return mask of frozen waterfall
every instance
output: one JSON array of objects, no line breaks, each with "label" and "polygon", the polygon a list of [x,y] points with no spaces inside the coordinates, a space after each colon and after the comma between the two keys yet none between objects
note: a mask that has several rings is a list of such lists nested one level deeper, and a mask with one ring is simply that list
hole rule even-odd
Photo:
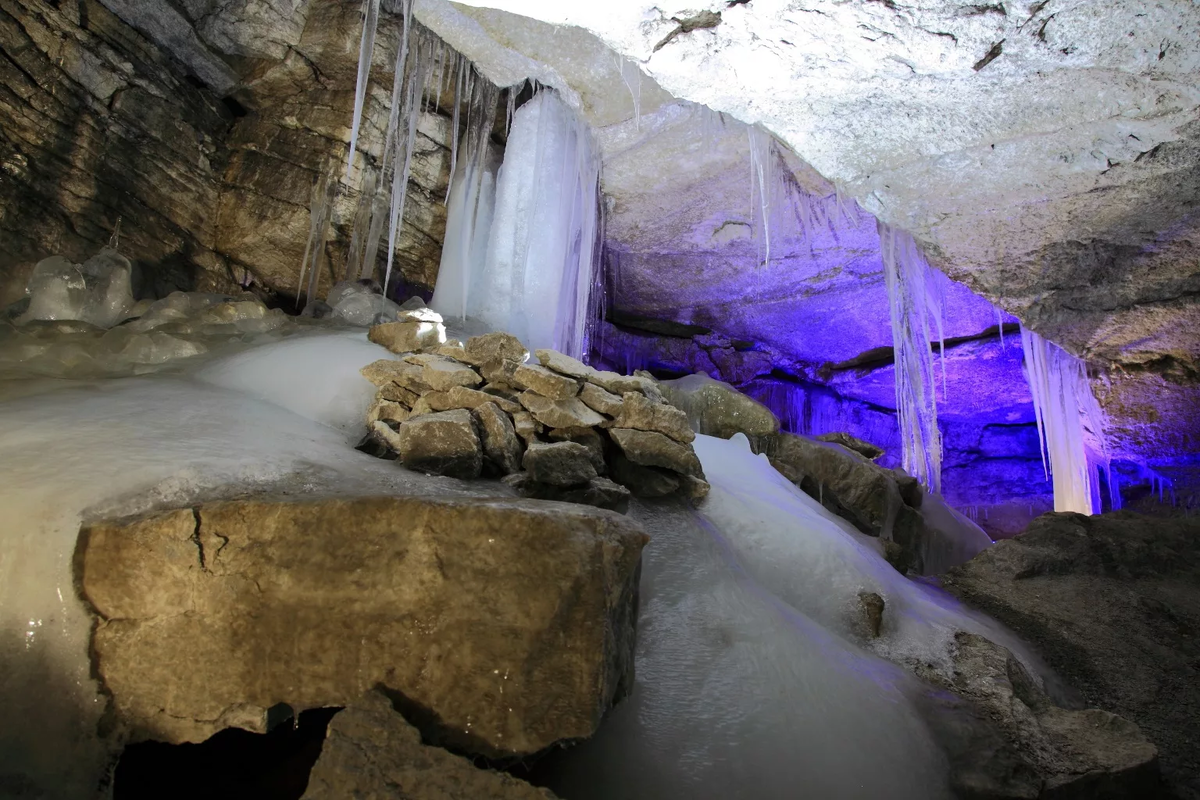
[{"label": "frozen waterfall", "polygon": [[[451,195],[460,202],[452,204],[447,240],[433,308],[451,316],[469,316],[493,329],[513,333],[531,349],[552,348],[578,358],[585,357],[589,301],[600,248],[599,159],[587,125],[553,91],[542,90],[513,113],[512,127],[495,186],[494,216],[488,213],[487,155],[467,159],[473,164],[461,170]],[[482,225],[492,216],[485,257],[481,258]]]}]

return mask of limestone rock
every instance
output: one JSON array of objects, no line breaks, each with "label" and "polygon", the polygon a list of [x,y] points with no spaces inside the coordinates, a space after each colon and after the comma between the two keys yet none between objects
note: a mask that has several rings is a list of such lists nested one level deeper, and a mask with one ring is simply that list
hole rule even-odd
[{"label": "limestone rock", "polygon": [[512,375],[512,383],[519,388],[530,390],[553,400],[567,400],[576,396],[579,392],[580,386],[579,382],[569,377],[557,373],[539,365],[521,364],[514,369]]},{"label": "limestone rock", "polygon": [[568,441],[577,443],[587,448],[589,455],[598,474],[604,475],[606,471],[606,451],[604,439],[594,428],[573,427],[575,428],[556,428],[547,432],[547,437],[553,441]]},{"label": "limestone rock", "polygon": [[1114,713],[1136,724],[1159,749],[1163,776],[1170,790],[1182,797],[1200,782],[1200,764],[1196,763],[1194,727],[1200,711],[1200,688],[1191,672],[1200,655],[1200,569],[1200,523],[1193,519],[1158,519],[1124,511],[1089,517],[1067,513],[1046,514],[1033,521],[1023,535],[1000,542],[942,577],[944,587],[967,604],[989,614],[1029,642],[1084,703]]},{"label": "limestone rock", "polygon": [[465,345],[465,356],[463,360],[477,366],[481,366],[507,360],[523,363],[528,356],[528,352],[522,343],[515,337],[510,334],[501,332],[495,332],[469,338]]},{"label": "limestone rock", "polygon": [[448,391],[427,393],[423,397],[431,408],[436,411],[449,410],[463,408],[470,410],[491,402],[508,414],[520,413],[523,409],[519,404],[506,399],[501,396],[491,394],[464,386],[453,386]]},{"label": "limestone rock", "polygon": [[486,362],[478,368],[480,373],[488,383],[515,386],[513,376],[520,362],[508,359],[500,359]]},{"label": "limestone rock", "polygon": [[386,348],[393,353],[408,353],[427,348],[436,348],[445,338],[445,328],[439,323],[417,321],[413,320],[385,323],[372,326],[368,332],[368,340]]},{"label": "limestone rock", "polygon": [[462,409],[413,416],[398,429],[400,461],[410,469],[463,478],[479,477],[482,467],[482,452],[480,439],[475,429],[470,412]]},{"label": "limestone rock", "polygon": [[604,477],[597,477],[582,486],[564,487],[536,482],[529,473],[516,473],[505,478],[503,481],[523,497],[588,505],[627,514],[631,493],[628,489]]},{"label": "limestone rock", "polygon": [[590,736],[608,708],[631,688],[638,565],[646,537],[637,524],[605,511],[521,500],[370,497],[294,501],[242,500],[174,510],[131,521],[89,524],[81,533],[78,554],[79,589],[99,616],[92,644],[97,674],[111,693],[114,718],[133,738],[172,742],[201,741],[229,724],[263,731],[267,709],[284,699],[296,710],[350,704],[380,684],[420,710],[425,740],[489,758],[525,757],[559,742]]},{"label": "limestone rock", "polygon": [[673,494],[680,489],[684,476],[667,472],[653,467],[644,466],[633,462],[622,453],[618,451],[612,454],[609,463],[611,476],[614,481],[628,488],[635,496],[648,498],[663,497]]},{"label": "limestone rock", "polygon": [[847,449],[856,452],[871,461],[875,461],[884,454],[884,450],[868,442],[843,432],[834,432],[813,437],[819,441],[841,445]]},{"label": "limestone rock", "polygon": [[407,798],[411,800],[478,800],[485,797],[500,800],[553,800],[554,795],[545,789],[538,789],[505,773],[479,768],[465,758],[422,743],[420,731],[405,721],[383,694],[372,691],[337,713],[331,721],[319,757],[312,770],[303,800],[344,800],[348,798]]},{"label": "limestone rock", "polygon": [[540,443],[530,444],[523,455],[522,466],[535,482],[562,487],[579,486],[598,476],[589,449],[583,445],[575,442],[563,441],[551,443]]},{"label": "limestone rock", "polygon": [[624,376],[614,372],[594,370],[588,375],[587,380],[605,390],[619,396],[627,392],[637,392],[645,394],[647,385],[654,385],[651,381],[641,377],[633,376]]},{"label": "limestone rock", "polygon": [[483,403],[473,408],[471,414],[478,425],[484,457],[502,476],[517,472],[520,468],[523,445],[509,416],[494,403]]},{"label": "limestone rock", "polygon": [[463,343],[455,339],[454,341],[448,341],[435,349],[434,353],[441,356],[459,361],[466,362],[466,355]]},{"label": "limestone rock", "polygon": [[[432,309],[422,305],[418,307],[404,308],[400,308],[397,313],[397,320],[400,322],[422,322],[441,326],[444,321],[442,316],[437,312]],[[442,343],[446,342],[443,336]]]},{"label": "limestone rock", "polygon": [[397,423],[404,423],[411,415],[411,409],[401,403],[384,400],[376,400],[368,411],[367,421],[368,425],[372,425],[377,421]]},{"label": "limestone rock", "polygon": [[380,359],[360,369],[360,374],[377,387],[383,387],[399,380],[405,375],[414,371],[412,366],[403,360],[391,359]]},{"label": "limestone rock", "polygon": [[557,351],[546,349],[539,349],[535,351],[535,355],[541,365],[553,371],[585,382],[595,370],[591,367],[571,357]]},{"label": "limestone rock", "polygon": [[681,444],[660,433],[621,428],[611,428],[609,432],[610,437],[621,449],[629,460],[644,466],[662,467],[684,475],[702,477],[703,473],[699,460],[690,446]]},{"label": "limestone rock", "polygon": [[622,410],[614,421],[613,426],[662,433],[683,444],[690,444],[695,438],[695,434],[689,426],[687,415],[679,409],[667,403],[654,403],[638,392],[628,392],[623,397]]},{"label": "limestone rock", "polygon": [[537,435],[539,426],[530,413],[523,411],[512,415],[515,432],[528,444],[531,444],[538,441]]},{"label": "limestone rock", "polygon": [[553,400],[532,391],[525,391],[520,396],[521,405],[525,407],[537,421],[551,428],[586,427],[594,427],[603,423],[605,419],[587,406],[576,397],[562,400]]},{"label": "limestone rock", "polygon": [[440,358],[425,364],[422,369],[421,374],[422,380],[436,391],[447,391],[455,387],[473,387],[482,383],[482,379],[476,371],[469,366],[456,361]]},{"label": "limestone rock", "polygon": [[768,408],[727,384],[715,381],[705,375],[697,374],[659,384],[669,402],[686,413],[693,428],[699,433],[727,439],[740,432],[754,441],[755,437],[773,434],[779,432],[779,421]]},{"label": "limestone rock", "polygon": [[587,406],[600,413],[615,417],[620,414],[623,403],[622,397],[614,394],[591,382],[586,382],[579,393],[579,397]]},{"label": "limestone rock", "polygon": [[711,489],[711,485],[706,480],[690,475],[681,475],[681,493],[685,496],[695,501],[699,501],[707,497]]}]

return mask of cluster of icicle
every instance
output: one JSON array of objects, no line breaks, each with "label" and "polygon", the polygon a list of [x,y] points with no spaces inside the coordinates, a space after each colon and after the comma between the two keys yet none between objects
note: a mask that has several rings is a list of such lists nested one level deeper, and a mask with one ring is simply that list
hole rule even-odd
[{"label": "cluster of icicle", "polygon": [[[758,126],[747,126],[750,157],[750,205],[752,226],[755,230],[759,264],[769,267],[771,260],[771,231],[783,232],[794,224],[802,239],[813,245],[817,231],[827,231],[837,241],[837,228],[856,228],[857,209],[853,202],[846,200],[838,191],[826,197],[817,197],[806,192],[784,161],[782,151],[771,134]],[[708,110],[706,116],[715,117],[723,126],[724,116]],[[715,123],[708,121],[704,129],[707,140],[708,126]]]},{"label": "cluster of icicle", "polygon": [[1033,332],[1022,327],[1021,334],[1026,374],[1032,396],[1044,465],[1048,477],[1053,476],[1054,510],[1091,514],[1101,512],[1100,473],[1105,475],[1113,510],[1120,508],[1120,497],[1104,438],[1104,416],[1092,392],[1084,362]]},{"label": "cluster of icicle", "polygon": [[[441,98],[450,93],[453,111],[446,239],[432,306],[446,317],[476,320],[492,328],[512,332],[532,347],[555,349],[578,358],[587,354],[597,276],[602,234],[598,151],[584,122],[552,91],[533,83],[531,99],[518,110],[515,104],[527,83],[501,89],[481,75],[474,64],[413,20],[413,0],[402,0],[403,33],[396,57],[389,118],[380,164],[365,166],[344,275],[346,281],[373,277],[384,229],[388,230],[384,293],[387,297],[421,113],[440,110]],[[307,297],[311,304],[317,285],[317,269],[330,228],[339,183],[332,169],[314,189],[309,241],[301,271],[299,295],[308,276]],[[366,0],[350,147],[345,172],[348,184],[354,170],[380,12],[380,0]],[[507,92],[507,144],[504,154],[491,142],[503,90]]]},{"label": "cluster of icicle", "polygon": [[583,359],[589,350],[590,320],[598,316],[588,305],[595,300],[594,286],[600,276],[600,254],[603,238],[599,180],[600,158],[587,126],[554,92],[535,85],[532,97],[514,113],[502,164],[496,174],[496,157],[487,153],[487,137],[478,137],[480,152],[468,148],[468,163],[456,176],[443,256],[431,306],[445,316],[476,320],[493,329],[508,331],[532,347],[553,349]]},{"label": "cluster of icicle", "polygon": [[940,494],[942,447],[937,418],[937,403],[931,342],[932,325],[936,327],[942,350],[944,383],[944,335],[942,323],[942,299],[934,273],[921,254],[911,235],[879,222],[879,232],[889,304],[895,357],[895,389],[903,456],[902,463],[905,470],[933,492]]}]

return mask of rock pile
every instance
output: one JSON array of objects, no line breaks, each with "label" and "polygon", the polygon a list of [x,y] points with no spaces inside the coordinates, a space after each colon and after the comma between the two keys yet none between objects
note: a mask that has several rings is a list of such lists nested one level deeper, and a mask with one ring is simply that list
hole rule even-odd
[{"label": "rock pile", "polygon": [[447,340],[441,317],[428,308],[400,312],[396,321],[372,326],[368,337],[401,357],[374,362],[361,371],[379,389],[368,413],[368,438],[360,447],[383,457],[395,456],[410,469],[462,478],[501,477],[522,496],[582,503],[624,512],[631,494],[650,497],[678,494],[702,498],[709,488],[692,445],[695,436],[683,411],[666,402],[653,378],[598,371],[573,358],[551,350],[536,350],[536,363],[526,363],[529,355],[521,341],[502,331],[473,337],[465,343]]}]

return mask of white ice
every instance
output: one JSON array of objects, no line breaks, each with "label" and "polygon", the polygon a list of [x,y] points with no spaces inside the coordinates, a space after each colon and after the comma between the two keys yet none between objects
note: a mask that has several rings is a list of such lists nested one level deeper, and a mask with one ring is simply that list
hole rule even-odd
[{"label": "white ice", "polygon": [[131,288],[132,267],[129,261],[112,248],[106,247],[97,255],[78,265],[61,256],[47,258],[37,264],[29,281],[26,292],[30,299],[29,309],[20,317],[19,322],[35,320],[74,320],[86,322],[106,329],[122,321],[134,303]]}]

